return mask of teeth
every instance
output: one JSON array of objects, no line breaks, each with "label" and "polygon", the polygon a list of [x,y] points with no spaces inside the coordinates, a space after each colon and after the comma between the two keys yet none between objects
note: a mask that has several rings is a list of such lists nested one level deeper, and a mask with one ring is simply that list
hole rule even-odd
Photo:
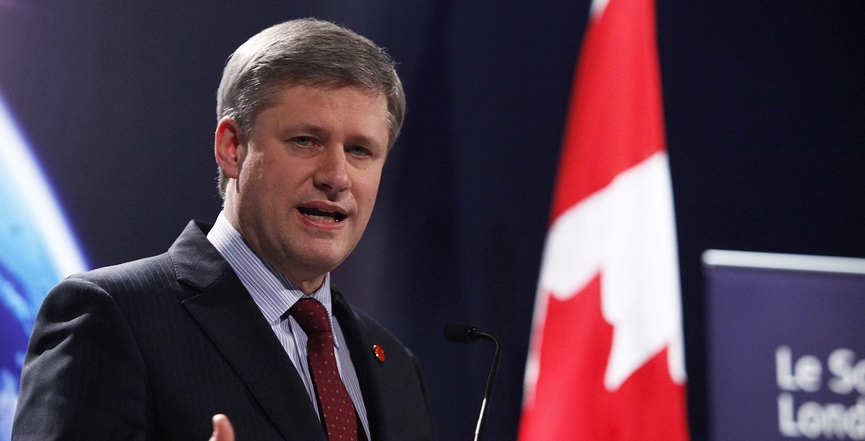
[{"label": "teeth", "polygon": [[303,214],[307,217],[313,220],[321,222],[337,222],[337,221],[334,217],[326,216],[313,215],[309,214]]},{"label": "teeth", "polygon": [[344,220],[347,216],[337,212],[311,208],[300,207],[298,209],[301,214],[309,218],[318,222],[323,222],[338,223]]}]

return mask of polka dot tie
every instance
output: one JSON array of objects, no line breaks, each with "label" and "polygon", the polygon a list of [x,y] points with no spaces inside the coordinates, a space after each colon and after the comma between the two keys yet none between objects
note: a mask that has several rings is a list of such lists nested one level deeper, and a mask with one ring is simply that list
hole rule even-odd
[{"label": "polka dot tie", "polygon": [[289,310],[290,315],[294,318],[307,335],[308,339],[307,346],[308,361],[329,441],[358,441],[358,423],[353,403],[340,377],[334,354],[334,340],[326,308],[318,301],[312,298],[303,298],[295,303]]}]

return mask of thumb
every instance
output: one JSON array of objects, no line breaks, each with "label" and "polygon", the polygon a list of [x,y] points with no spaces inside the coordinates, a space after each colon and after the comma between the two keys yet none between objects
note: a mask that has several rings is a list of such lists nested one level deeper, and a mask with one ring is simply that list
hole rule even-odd
[{"label": "thumb", "polygon": [[212,419],[214,431],[209,441],[234,441],[235,438],[233,428],[227,416],[220,414],[216,414]]}]

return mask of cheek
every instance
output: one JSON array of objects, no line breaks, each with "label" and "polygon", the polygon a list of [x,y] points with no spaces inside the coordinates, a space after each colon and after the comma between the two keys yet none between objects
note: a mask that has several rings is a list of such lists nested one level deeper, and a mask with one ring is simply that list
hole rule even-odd
[{"label": "cheek", "polygon": [[279,187],[280,178],[274,175],[274,170],[268,166],[264,160],[259,156],[254,157],[249,157],[244,166],[239,183],[242,197],[248,210],[256,211],[256,216],[260,216],[259,213],[272,211],[273,206],[277,205],[274,200],[279,195],[285,194]]},{"label": "cheek", "polygon": [[353,185],[355,197],[359,204],[363,204],[367,212],[371,211],[376,200],[380,179],[380,175],[370,175],[368,176],[363,176],[361,179],[353,181]]},{"label": "cheek", "polygon": [[257,179],[261,188],[266,190],[270,196],[277,200],[284,198],[288,195],[297,193],[303,185],[305,178],[309,173],[298,164],[293,164],[278,158],[271,157],[257,165],[253,179]]},{"label": "cheek", "polygon": [[250,186],[260,186],[261,178],[263,174],[263,161],[259,154],[250,153],[241,164],[239,180],[241,185]]}]

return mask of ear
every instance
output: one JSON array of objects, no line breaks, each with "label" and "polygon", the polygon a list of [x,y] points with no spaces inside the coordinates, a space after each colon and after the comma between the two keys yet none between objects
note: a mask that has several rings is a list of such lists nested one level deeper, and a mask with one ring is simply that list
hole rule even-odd
[{"label": "ear", "polygon": [[237,179],[239,175],[242,162],[246,152],[246,147],[243,140],[239,124],[234,119],[227,117],[223,117],[219,122],[216,129],[214,145],[214,153],[217,164],[228,177],[233,179]]}]

